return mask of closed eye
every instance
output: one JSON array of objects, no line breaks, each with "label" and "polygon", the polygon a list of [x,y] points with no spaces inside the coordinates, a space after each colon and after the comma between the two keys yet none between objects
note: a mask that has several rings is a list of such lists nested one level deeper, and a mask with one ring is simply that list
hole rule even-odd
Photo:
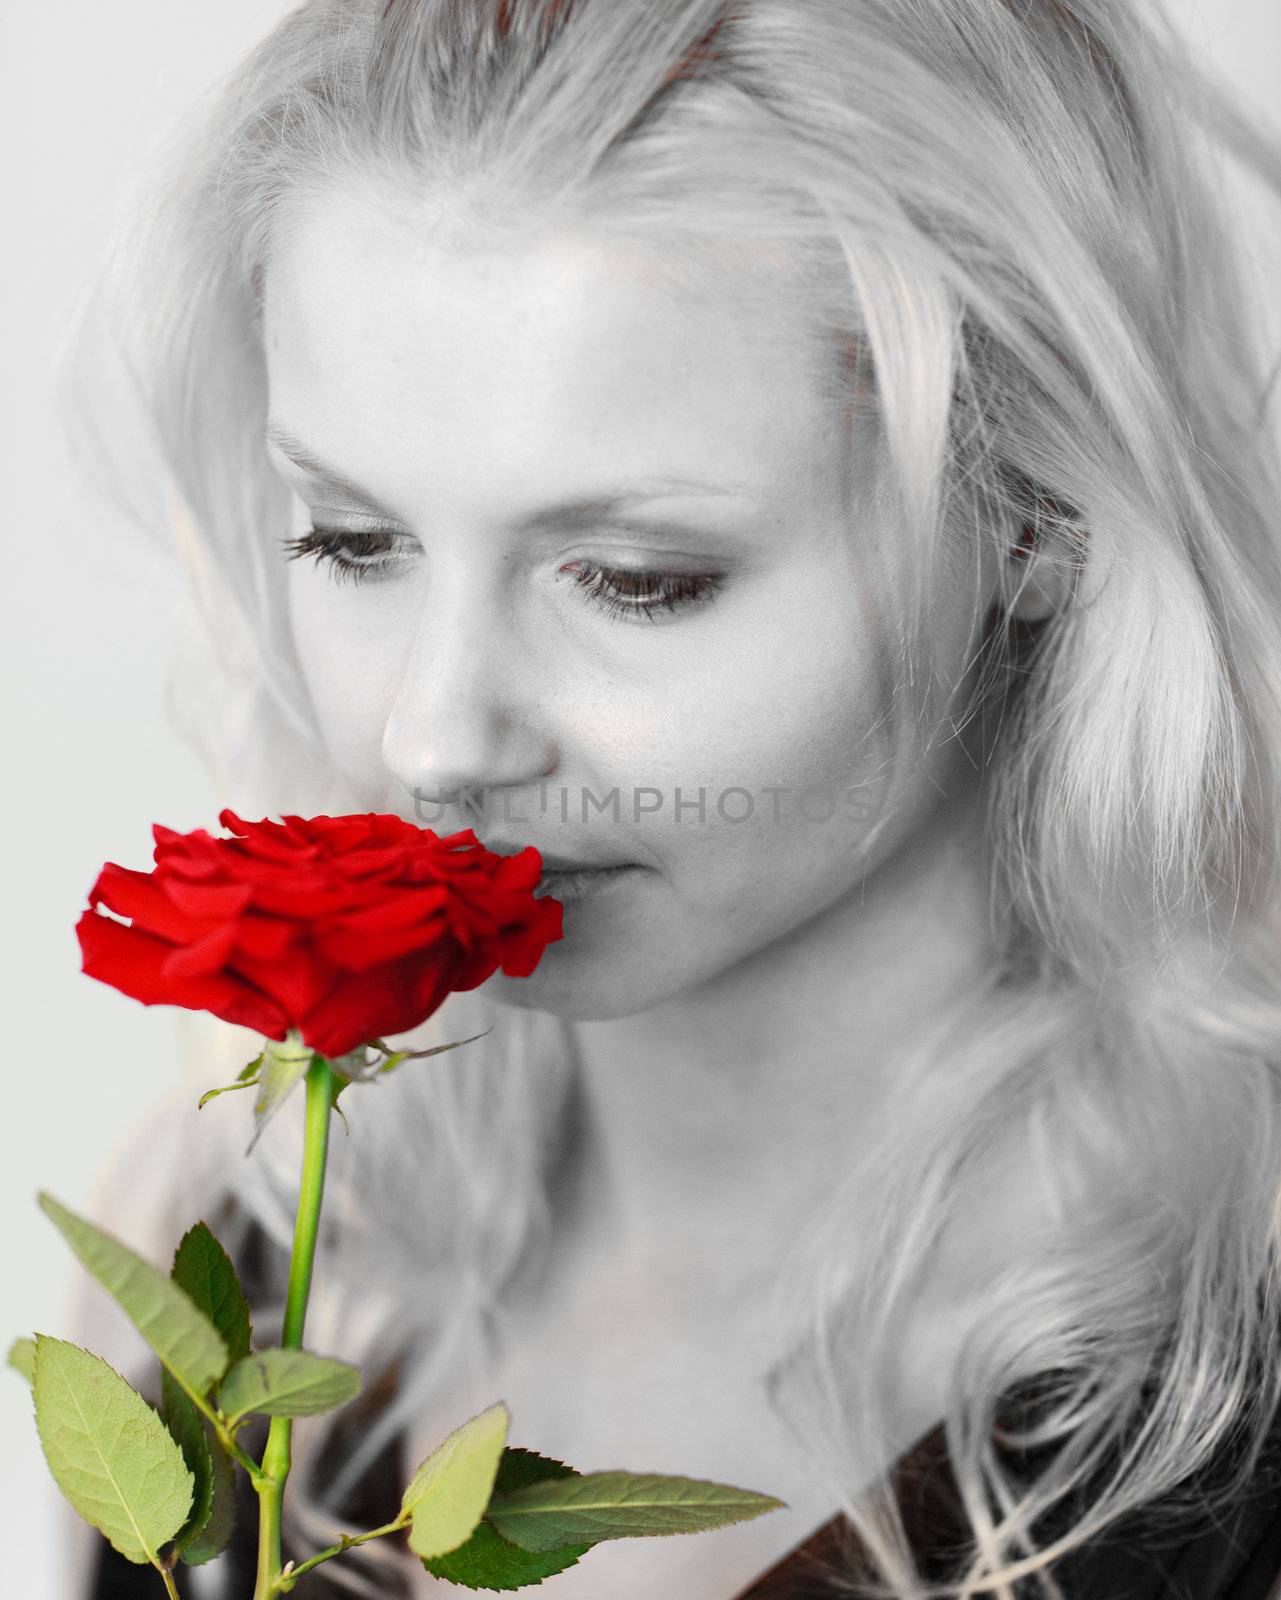
[{"label": "closed eye", "polygon": [[[659,612],[672,613],[709,602],[720,592],[724,577],[718,573],[693,573],[662,570],[612,568],[577,559],[561,568],[599,609],[614,617],[655,621]],[[308,556],[329,567],[336,582],[361,583],[387,575],[407,558],[406,545],[419,548],[410,537],[391,529],[341,530],[312,527],[301,535],[282,540],[288,560]]]},{"label": "closed eye", "polygon": [[719,592],[722,580],[719,574],[698,574],[606,568],[578,560],[560,570],[573,572],[576,581],[607,614],[655,620],[656,611],[674,612],[683,608],[708,602]]},{"label": "closed eye", "polygon": [[362,582],[386,573],[403,560],[402,546],[416,542],[392,530],[328,530],[312,527],[303,534],[283,540],[287,560],[310,556],[319,563],[328,564],[335,581]]}]

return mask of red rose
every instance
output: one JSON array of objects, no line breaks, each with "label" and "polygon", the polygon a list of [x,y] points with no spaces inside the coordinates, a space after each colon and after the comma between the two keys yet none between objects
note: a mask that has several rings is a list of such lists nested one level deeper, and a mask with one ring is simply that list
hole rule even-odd
[{"label": "red rose", "polygon": [[[155,868],[147,873],[105,863],[77,926],[84,971],[146,1004],[169,1004],[206,1011],[280,1041],[295,1027],[308,1046],[332,1059],[367,1041],[408,1030],[432,1014],[451,991],[476,988],[501,966],[506,976],[528,976],[562,932],[562,905],[532,894],[541,874],[541,857],[533,846],[507,857],[487,850],[470,828],[443,839],[393,815],[373,814],[244,822],[226,809],[218,821],[237,837],[215,838],[203,829],[184,835],[155,824]],[[100,909],[131,919],[128,926]]]}]

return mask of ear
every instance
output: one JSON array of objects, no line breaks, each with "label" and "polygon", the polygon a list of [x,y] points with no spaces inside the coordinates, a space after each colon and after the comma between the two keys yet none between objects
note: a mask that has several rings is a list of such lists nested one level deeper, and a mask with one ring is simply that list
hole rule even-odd
[{"label": "ear", "polygon": [[1066,609],[1073,587],[1075,569],[1068,543],[1053,523],[1038,521],[1022,526],[1016,541],[1007,545],[1000,575],[1000,605],[1009,617],[1028,623],[1044,621]]}]

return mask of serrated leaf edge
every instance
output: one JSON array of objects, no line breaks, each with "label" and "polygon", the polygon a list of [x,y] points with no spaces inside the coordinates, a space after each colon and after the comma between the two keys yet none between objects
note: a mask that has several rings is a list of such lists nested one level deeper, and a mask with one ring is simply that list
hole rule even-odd
[{"label": "serrated leaf edge", "polygon": [[[92,1432],[91,1425],[81,1406],[80,1397],[69,1383],[67,1389],[85,1428],[86,1436],[92,1444],[107,1477],[117,1493],[128,1521],[133,1527],[138,1544],[146,1553],[146,1561],[158,1565],[158,1550],[153,1549],[144,1538],[126,1498],[120,1488],[115,1472],[97,1444]],[[109,1363],[94,1353],[70,1341],[59,1340],[46,1335],[36,1334],[36,1379],[33,1383],[33,1392],[36,1391],[40,1367],[40,1350],[42,1342],[47,1341],[52,1344],[67,1345],[98,1362],[119,1381],[122,1387],[137,1398],[139,1402],[153,1412],[178,1455],[182,1470],[190,1478],[194,1504],[194,1479],[185,1464],[180,1447],[165,1427],[163,1421],[141,1394]],[[164,1544],[179,1531],[190,1512],[190,1504],[174,1530],[158,1542]],[[78,1515],[93,1526],[118,1549],[104,1530],[73,1505]],[[43,1454],[45,1450],[43,1430],[39,1430]],[[54,1473],[55,1479],[62,1489],[61,1481]],[[51,1473],[54,1464],[49,1462]],[[144,1563],[134,1562],[139,1565]]]},{"label": "serrated leaf edge", "polygon": [[[225,1343],[216,1328],[179,1285],[117,1237],[65,1206],[45,1190],[36,1196],[40,1208],[55,1226],[69,1248],[94,1279],[112,1298],[162,1362],[182,1382],[203,1393],[217,1383],[228,1367],[229,1357]],[[193,1318],[204,1325],[202,1337],[207,1333],[210,1344],[209,1357],[213,1361],[215,1350],[221,1352],[221,1363],[207,1384],[197,1383],[195,1374],[176,1371],[156,1347],[151,1336],[120,1298],[118,1291],[104,1280],[97,1267],[87,1260],[79,1242],[66,1231],[66,1220],[86,1230],[91,1236],[118,1251],[133,1267],[141,1269],[144,1280],[150,1275],[154,1280],[154,1286],[162,1295],[168,1287],[181,1297]]]}]

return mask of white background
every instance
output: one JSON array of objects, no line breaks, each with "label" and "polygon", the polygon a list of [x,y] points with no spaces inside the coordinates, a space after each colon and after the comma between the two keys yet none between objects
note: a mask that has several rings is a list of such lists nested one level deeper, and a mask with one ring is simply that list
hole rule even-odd
[{"label": "white background", "polygon": [[[42,0],[5,6],[0,28],[0,159],[7,241],[0,264],[3,329],[3,497],[5,752],[4,802],[3,1002],[0,1197],[5,1235],[0,1351],[20,1332],[69,1333],[74,1275],[65,1248],[33,1202],[39,1187],[106,1222],[95,1196],[103,1166],[126,1145],[139,1113],[172,1095],[182,1020],[166,1008],[143,1009],[81,975],[73,927],[97,868],[108,858],[143,868],[150,862],[150,821],[182,829],[214,825],[219,804],[163,710],[162,678],[186,617],[183,595],[159,556],[82,495],[72,482],[53,413],[52,376],[70,305],[178,119],[288,7],[273,0]],[[38,1449],[27,1388],[17,1375],[0,1369],[0,1585],[27,1600],[74,1600],[65,1566],[66,1525]],[[1281,82],[1281,7],[1276,0],[1172,0],[1196,44],[1260,109],[1275,106]]]}]

